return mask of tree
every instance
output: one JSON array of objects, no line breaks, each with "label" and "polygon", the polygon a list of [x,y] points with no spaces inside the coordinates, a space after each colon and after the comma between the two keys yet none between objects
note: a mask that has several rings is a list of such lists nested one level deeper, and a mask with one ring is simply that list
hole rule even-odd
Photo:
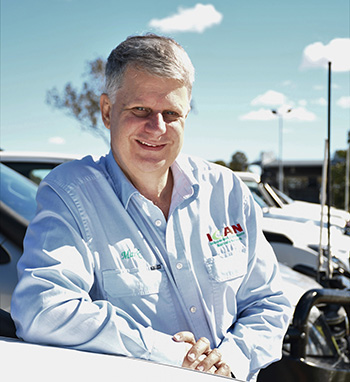
[{"label": "tree", "polygon": [[227,167],[226,163],[224,163],[226,162],[222,160],[218,160],[213,163],[218,164],[222,166]]},{"label": "tree", "polygon": [[345,193],[345,182],[346,160],[346,150],[336,150],[333,163],[331,167],[332,187],[332,198],[334,206],[341,209],[344,209]]},{"label": "tree", "polygon": [[80,124],[83,129],[92,132],[103,139],[109,146],[109,134],[107,130],[104,126],[100,117],[99,98],[103,90],[103,85],[105,62],[102,58],[98,58],[87,63],[87,69],[84,75],[87,79],[82,85],[80,90],[75,87],[69,82],[65,85],[63,92],[61,92],[55,87],[48,91],[46,95],[46,102],[50,105],[57,109],[63,110],[68,115],[76,119]]},{"label": "tree", "polygon": [[247,171],[248,167],[248,160],[246,156],[243,152],[238,151],[232,155],[232,157],[231,161],[228,166],[228,167],[234,171]]}]

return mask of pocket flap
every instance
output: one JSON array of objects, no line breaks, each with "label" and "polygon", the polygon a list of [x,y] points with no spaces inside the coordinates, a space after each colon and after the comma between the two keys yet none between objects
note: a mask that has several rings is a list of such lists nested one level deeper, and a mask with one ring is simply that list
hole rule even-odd
[{"label": "pocket flap", "polygon": [[247,258],[242,254],[231,254],[227,256],[222,256],[218,255],[210,258],[206,260],[206,266],[209,274],[211,278],[218,282],[222,282],[242,276],[246,274],[247,266]]},{"label": "pocket flap", "polygon": [[159,291],[164,272],[161,270],[140,270],[138,269],[122,270],[115,269],[117,270],[107,270],[103,271],[103,282],[105,291],[111,296],[115,298],[128,296],[145,295],[151,294],[160,292]]}]

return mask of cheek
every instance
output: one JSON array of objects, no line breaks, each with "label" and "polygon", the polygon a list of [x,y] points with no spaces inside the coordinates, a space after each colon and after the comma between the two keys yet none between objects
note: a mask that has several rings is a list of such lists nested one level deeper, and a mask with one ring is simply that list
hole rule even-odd
[{"label": "cheek", "polygon": [[179,124],[174,130],[174,131],[176,135],[178,140],[182,143],[184,139],[184,124]]}]

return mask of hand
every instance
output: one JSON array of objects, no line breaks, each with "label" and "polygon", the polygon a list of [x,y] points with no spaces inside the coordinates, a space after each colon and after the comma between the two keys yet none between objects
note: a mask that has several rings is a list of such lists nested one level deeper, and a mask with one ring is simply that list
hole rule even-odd
[{"label": "hand", "polygon": [[189,350],[186,355],[183,362],[182,366],[190,369],[194,369],[205,372],[226,376],[231,376],[231,372],[230,368],[226,363],[222,361],[222,356],[220,352],[217,348],[210,350],[210,343],[207,338],[203,337],[196,341],[193,333],[189,332],[179,332],[173,337],[176,342],[185,342],[193,345]]}]

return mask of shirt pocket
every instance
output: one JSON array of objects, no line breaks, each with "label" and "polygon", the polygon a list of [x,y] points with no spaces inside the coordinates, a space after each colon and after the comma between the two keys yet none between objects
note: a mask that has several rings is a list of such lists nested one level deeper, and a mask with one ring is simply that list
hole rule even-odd
[{"label": "shirt pocket", "polygon": [[247,270],[247,259],[245,251],[243,251],[238,253],[234,252],[228,253],[224,255],[219,255],[206,259],[205,263],[208,274],[211,279],[217,282],[224,282],[242,277],[246,274]]},{"label": "shirt pocket", "polygon": [[132,296],[145,296],[159,293],[161,286],[163,287],[164,283],[167,283],[165,272],[162,270],[152,270],[132,268],[133,269],[125,269],[121,270],[117,269],[113,270],[107,270],[103,271],[103,283],[104,289],[108,296],[114,298],[118,298]]}]

